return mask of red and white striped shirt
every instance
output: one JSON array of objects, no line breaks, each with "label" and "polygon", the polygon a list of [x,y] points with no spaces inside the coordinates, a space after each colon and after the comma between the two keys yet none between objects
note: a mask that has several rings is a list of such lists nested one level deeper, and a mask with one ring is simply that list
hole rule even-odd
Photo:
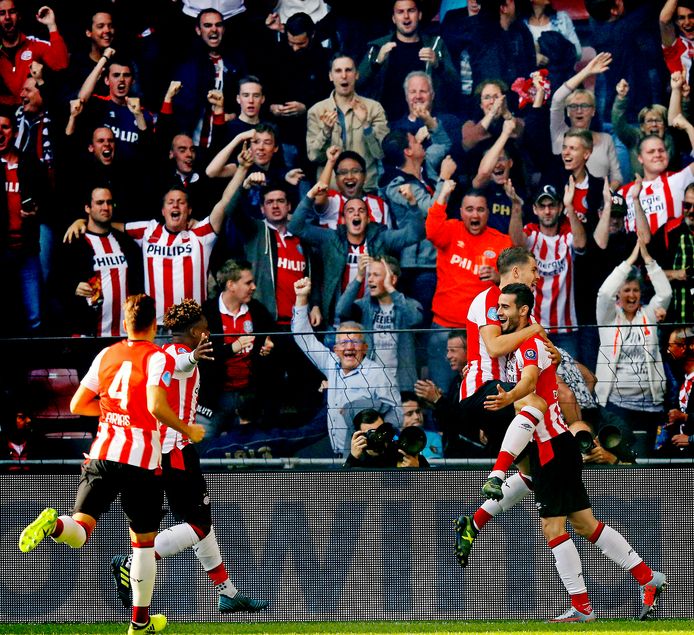
[{"label": "red and white striped shirt", "polygon": [[207,277],[210,254],[217,237],[208,216],[193,228],[176,233],[169,232],[163,224],[155,220],[140,222],[133,222],[125,224],[125,232],[141,246],[144,260],[146,293],[155,299],[158,325],[162,323],[165,312],[171,306],[186,298],[191,298],[201,303],[206,299]]},{"label": "red and white striped shirt", "polygon": [[534,434],[534,439],[538,442],[540,459],[542,464],[546,463],[553,455],[550,444],[542,445],[568,430],[563,418],[558,402],[558,392],[556,370],[542,340],[535,335],[526,340],[509,358],[507,364],[507,373],[508,381],[517,383],[525,366],[537,366],[541,372],[534,392],[546,401],[548,407],[543,419],[537,424]]},{"label": "red and white striped shirt", "polygon": [[172,358],[151,342],[124,340],[103,350],[98,354],[81,383],[86,388],[99,395],[101,412],[97,434],[88,454],[89,458],[118,462],[152,470],[160,466],[161,459],[160,424],[150,412],[147,406],[147,386],[158,386],[167,390],[172,380],[175,364]]},{"label": "red and white striped shirt", "polygon": [[[677,173],[665,173],[652,181],[643,181],[643,186],[639,196],[640,201],[653,234],[661,227],[667,224],[669,228],[675,225],[682,216],[682,205],[684,198],[684,192],[687,186],[694,181],[694,176],[689,166]],[[625,227],[627,231],[636,232],[633,197],[629,193],[634,182],[625,185],[619,190],[627,204],[627,215],[625,221]]]},{"label": "red and white striped shirt", "polygon": [[[173,375],[173,380],[167,394],[169,404],[180,420],[189,425],[195,423],[197,402],[198,398],[200,378],[198,366],[190,362],[190,356],[192,349],[181,343],[173,343],[164,347],[164,351],[175,360],[175,371]],[[170,453],[175,447],[182,449],[190,443],[189,439],[178,432],[164,425],[161,425],[161,434],[162,454]]]},{"label": "red and white striped shirt", "polygon": [[473,300],[468,311],[466,322],[468,349],[468,371],[461,384],[460,393],[460,401],[472,395],[486,382],[494,379],[504,381],[506,380],[505,368],[506,362],[505,356],[493,358],[488,353],[480,332],[481,328],[488,325],[495,325],[500,327],[497,312],[498,301],[500,296],[500,289],[495,285],[478,294]]},{"label": "red and white striped shirt", "polygon": [[[339,225],[345,224],[344,218],[343,209],[347,199],[340,192],[333,190],[329,190],[325,208],[319,215],[319,224],[334,229]],[[366,194],[361,198],[366,202],[370,221],[385,225],[391,227],[388,204],[381,197],[371,194]]]},{"label": "red and white striped shirt", "polygon": [[84,238],[94,252],[92,261],[94,274],[99,280],[102,303],[99,308],[100,315],[97,324],[96,336],[121,336],[125,335],[123,324],[124,315],[123,308],[128,293],[127,284],[127,276],[128,264],[119,242],[112,233],[102,235],[86,232]]},{"label": "red and white striped shirt", "polygon": [[687,412],[689,401],[692,391],[694,387],[694,372],[693,372],[685,376],[684,381],[680,389],[679,394],[679,407],[682,412]]},{"label": "red and white striped shirt", "polygon": [[670,73],[681,72],[684,74],[685,80],[689,77],[690,70],[692,66],[692,58],[694,58],[694,43],[681,35],[680,35],[671,46],[663,46],[663,53],[666,65]]},{"label": "red and white striped shirt", "polygon": [[[546,328],[572,326],[577,325],[573,285],[573,236],[568,220],[562,218],[557,236],[549,236],[541,232],[539,226],[534,223],[525,225],[524,232],[527,236],[526,246],[533,254],[537,262],[540,279],[536,286],[534,315],[535,319]],[[561,333],[569,332],[568,328],[552,328],[552,332]]]}]

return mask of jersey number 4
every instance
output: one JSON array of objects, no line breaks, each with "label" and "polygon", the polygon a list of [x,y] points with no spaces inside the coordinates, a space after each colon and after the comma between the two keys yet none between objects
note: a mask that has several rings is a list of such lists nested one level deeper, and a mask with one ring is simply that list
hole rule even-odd
[{"label": "jersey number 4", "polygon": [[129,383],[132,367],[132,361],[126,361],[121,364],[108,389],[108,395],[113,399],[118,401],[121,409],[125,411],[127,408],[128,403]]}]

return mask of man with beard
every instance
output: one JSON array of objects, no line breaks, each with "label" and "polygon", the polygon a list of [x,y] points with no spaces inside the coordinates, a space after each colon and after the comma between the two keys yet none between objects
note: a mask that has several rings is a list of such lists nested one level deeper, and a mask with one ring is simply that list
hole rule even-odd
[{"label": "man with beard", "polygon": [[694,386],[694,327],[674,329],[669,337],[667,349],[670,358],[680,369],[683,379],[677,395],[677,406],[668,411],[668,434],[669,456],[681,455],[685,451],[687,455],[692,456],[694,447],[694,399],[691,399]]},{"label": "man with beard", "polygon": [[[535,334],[525,339],[508,361],[508,377],[516,384],[509,392],[499,385],[497,395],[490,394],[484,403],[488,412],[497,412],[532,395],[544,399],[547,405],[545,415],[532,426],[536,443],[529,451],[529,461],[532,469],[535,498],[544,536],[553,555],[560,578],[570,597],[572,607],[550,622],[588,622],[596,619],[585,585],[580,557],[573,541],[566,531],[566,520],[570,522],[575,532],[597,546],[605,556],[630,573],[640,586],[641,610],[639,619],[644,620],[652,616],[660,595],[667,587],[666,576],[647,565],[620,533],[594,517],[581,474],[583,461],[574,437],[565,426],[557,400],[557,383],[555,367],[540,338]],[[532,291],[524,284],[512,284],[502,287],[498,302],[498,316],[503,334],[513,334],[529,326],[534,301]],[[499,499],[504,496],[499,488]]]},{"label": "man with beard", "polygon": [[503,249],[511,246],[511,238],[487,226],[489,211],[484,191],[470,189],[462,199],[459,219],[448,219],[446,209],[449,198],[457,183],[450,179],[445,181],[426,218],[426,237],[437,248],[437,282],[432,305],[434,330],[430,338],[428,352],[428,366],[431,379],[439,386],[447,386],[453,375],[445,362],[445,351],[447,339],[447,329],[465,327],[465,317],[473,300],[480,292],[492,288],[499,280],[499,273],[496,268],[496,259]]},{"label": "man with beard", "polygon": [[511,219],[511,236],[515,245],[527,248],[535,256],[540,276],[535,292],[535,320],[547,329],[554,344],[566,350],[573,356],[577,356],[577,340],[575,331],[571,328],[577,325],[574,294],[574,253],[583,251],[586,244],[586,234],[584,226],[578,219],[573,207],[574,193],[572,189],[573,181],[565,188],[563,203],[553,185],[544,185],[537,193],[533,202],[533,211],[539,221],[522,226],[518,214]]},{"label": "man with beard", "polygon": [[[328,191],[327,184],[318,181],[309,191],[297,208],[288,226],[289,232],[310,243],[317,249],[322,258],[324,271],[321,293],[321,312],[327,324],[331,324],[335,314],[335,304],[348,285],[357,275],[359,258],[364,254],[377,255],[399,255],[402,249],[419,241],[424,237],[424,226],[419,212],[414,207],[407,219],[399,229],[389,229],[382,225],[370,222],[367,205],[361,198],[349,198],[343,208],[345,223],[334,230],[309,224],[310,214],[317,196]],[[363,290],[357,296],[363,296]]]}]

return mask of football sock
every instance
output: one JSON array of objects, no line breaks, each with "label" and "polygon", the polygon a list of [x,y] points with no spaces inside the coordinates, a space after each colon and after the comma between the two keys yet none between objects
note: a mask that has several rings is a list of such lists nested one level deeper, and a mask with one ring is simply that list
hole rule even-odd
[{"label": "football sock", "polygon": [[88,536],[85,525],[78,522],[69,516],[60,516],[57,520],[55,529],[51,537],[55,542],[67,544],[70,547],[76,549],[81,547],[86,543]]},{"label": "football sock", "polygon": [[154,544],[155,551],[160,558],[162,558],[177,554],[189,547],[193,546],[200,540],[197,534],[191,526],[187,523],[181,523],[165,530],[157,534]]},{"label": "football sock", "polygon": [[504,498],[500,501],[486,500],[473,516],[473,523],[479,531],[492,518],[502,512],[508,510],[530,493],[532,488],[532,478],[518,472],[507,478],[503,485]]},{"label": "football sock", "polygon": [[133,545],[133,554],[130,572],[130,580],[132,591],[133,614],[132,621],[137,624],[145,623],[149,620],[148,609],[151,602],[156,574],[156,562],[153,545],[138,546]]},{"label": "football sock", "polygon": [[621,534],[609,526],[599,522],[595,532],[587,539],[599,548],[605,556],[613,561],[620,567],[629,571],[641,585],[646,584],[652,577],[652,570],[644,563],[640,557]]},{"label": "football sock", "polygon": [[238,591],[228,578],[214,530],[212,527],[209,533],[193,547],[196,556],[214,585],[218,593],[232,597],[236,595]]},{"label": "football sock", "polygon": [[552,551],[555,561],[555,565],[563,584],[571,597],[572,606],[586,615],[592,611],[583,577],[581,561],[577,550],[568,533],[565,533],[547,542]]},{"label": "football sock", "polygon": [[505,433],[495,465],[490,473],[489,477],[497,477],[503,479],[517,456],[521,453],[531,439],[536,426],[544,415],[540,410],[531,406],[524,406],[511,422]]}]

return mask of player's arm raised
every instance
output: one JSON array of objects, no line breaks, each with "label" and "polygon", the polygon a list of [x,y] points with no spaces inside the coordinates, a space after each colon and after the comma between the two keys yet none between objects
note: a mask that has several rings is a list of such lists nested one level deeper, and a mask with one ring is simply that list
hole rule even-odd
[{"label": "player's arm raised", "polygon": [[544,334],[544,330],[540,324],[534,323],[515,332],[502,335],[500,326],[493,324],[484,325],[480,329],[480,334],[484,342],[486,349],[490,356],[494,357],[498,357],[509,354],[516,350],[524,341],[533,336]]}]

